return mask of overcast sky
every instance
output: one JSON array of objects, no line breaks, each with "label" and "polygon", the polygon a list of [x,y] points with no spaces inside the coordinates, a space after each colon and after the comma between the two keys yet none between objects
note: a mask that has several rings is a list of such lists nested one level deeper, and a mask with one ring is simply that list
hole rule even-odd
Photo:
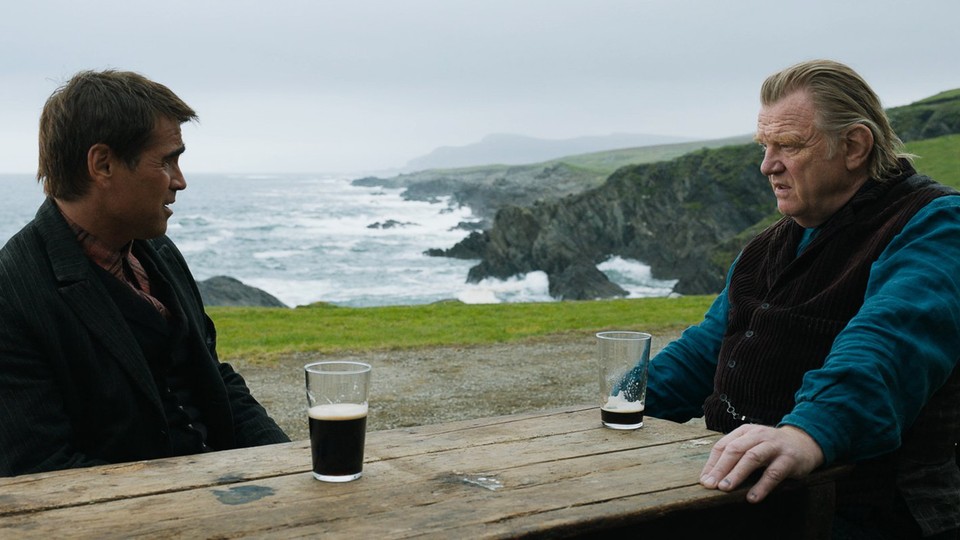
[{"label": "overcast sky", "polygon": [[199,113],[200,123],[183,128],[188,151],[181,163],[186,172],[279,173],[360,173],[392,169],[439,146],[464,146],[492,133],[510,133],[554,139],[615,133],[647,133],[710,139],[753,132],[755,126],[758,86],[768,74],[801,60],[826,56],[850,64],[870,82],[887,107],[902,105],[960,85],[960,0],[865,1],[809,0],[798,2],[719,0],[168,0],[160,3],[131,0],[5,1],[0,22],[0,172],[35,172],[37,120],[46,98],[77,70],[113,68],[137,71],[170,87]]}]

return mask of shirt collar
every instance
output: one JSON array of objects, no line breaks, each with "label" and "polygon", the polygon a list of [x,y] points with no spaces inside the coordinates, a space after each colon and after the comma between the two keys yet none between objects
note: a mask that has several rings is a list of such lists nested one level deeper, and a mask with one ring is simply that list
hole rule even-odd
[{"label": "shirt collar", "polygon": [[101,241],[97,237],[85,230],[78,224],[73,221],[61,210],[61,214],[75,235],[85,255],[100,267],[115,275],[122,275],[122,262],[130,253],[133,243],[129,242],[119,250],[114,250]]}]

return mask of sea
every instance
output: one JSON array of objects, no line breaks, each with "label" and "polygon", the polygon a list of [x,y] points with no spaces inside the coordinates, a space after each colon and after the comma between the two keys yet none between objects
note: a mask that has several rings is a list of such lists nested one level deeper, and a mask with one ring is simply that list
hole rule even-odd
[{"label": "sea", "polygon": [[[401,189],[353,186],[349,177],[317,174],[188,174],[188,188],[177,195],[167,233],[180,248],[197,281],[224,274],[265,291],[292,307],[320,302],[353,307],[424,304],[455,299],[465,303],[552,302],[544,272],[533,272],[505,280],[489,279],[473,284],[465,282],[469,269],[480,261],[427,256],[423,253],[430,248],[449,248],[470,234],[457,225],[479,221],[469,208],[451,204],[448,198],[429,202],[404,200]],[[42,190],[31,174],[4,174],[0,176],[0,244],[4,243],[32,218],[43,199]],[[633,297],[669,296],[675,281],[651,279],[649,265],[615,256],[598,267]]]}]

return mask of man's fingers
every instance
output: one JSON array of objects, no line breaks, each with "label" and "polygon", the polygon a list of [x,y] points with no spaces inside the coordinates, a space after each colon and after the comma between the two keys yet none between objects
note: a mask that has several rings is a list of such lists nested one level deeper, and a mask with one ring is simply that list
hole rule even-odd
[{"label": "man's fingers", "polygon": [[[718,470],[717,466],[723,456],[726,446],[724,443],[726,437],[724,437],[713,446],[707,461],[701,472],[700,481],[704,486],[712,489],[717,487],[717,484],[721,478],[716,478],[714,471]],[[723,474],[727,474],[725,470]]]},{"label": "man's fingers", "polygon": [[782,467],[782,460],[776,460],[768,466],[761,477],[748,492],[747,497],[748,501],[752,503],[756,503],[761,501],[778,485],[788,476],[787,472]]},{"label": "man's fingers", "polygon": [[[743,451],[737,451],[735,456],[732,452],[729,456],[730,461],[722,468],[718,467],[710,474],[718,481],[716,487],[723,491],[730,491],[735,489],[755,471],[765,466],[772,457],[768,451],[770,446],[762,443]],[[725,458],[721,458],[720,464],[724,464]]]},{"label": "man's fingers", "polygon": [[736,430],[716,443],[706,465],[702,471],[700,479],[701,484],[708,488],[718,488],[726,491],[734,489],[755,470],[765,464],[766,460],[756,442],[745,433]]}]

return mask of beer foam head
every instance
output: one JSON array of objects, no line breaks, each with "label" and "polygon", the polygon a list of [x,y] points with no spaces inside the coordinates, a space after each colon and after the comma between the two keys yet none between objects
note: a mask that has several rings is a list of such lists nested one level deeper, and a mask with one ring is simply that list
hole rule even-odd
[{"label": "beer foam head", "polygon": [[619,392],[618,394],[609,396],[605,404],[601,408],[608,411],[617,412],[640,412],[644,410],[644,403],[641,401],[629,401],[624,397],[623,392]]},{"label": "beer foam head", "polygon": [[367,416],[368,412],[368,403],[359,404],[347,403],[338,403],[336,404],[323,404],[310,407],[307,414],[312,418],[320,420],[348,420],[361,418]]}]

